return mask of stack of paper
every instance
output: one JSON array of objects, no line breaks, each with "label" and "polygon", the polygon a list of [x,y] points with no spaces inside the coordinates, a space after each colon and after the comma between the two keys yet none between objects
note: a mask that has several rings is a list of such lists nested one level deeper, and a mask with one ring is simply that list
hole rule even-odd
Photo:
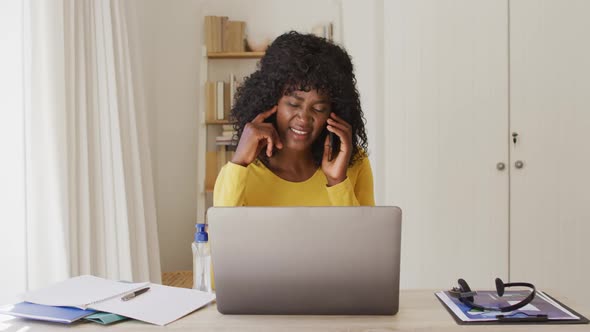
[{"label": "stack of paper", "polygon": [[[20,304],[9,307],[0,308],[0,312],[15,316],[56,321],[67,323],[92,314],[96,311],[115,314],[163,326],[180,318],[206,305],[215,299],[215,295],[208,293],[190,289],[171,287],[148,283],[124,283],[86,275],[73,278],[46,288],[28,293],[24,296],[25,304]],[[81,317],[63,318],[58,317],[66,313],[29,313],[20,309],[33,307],[33,304],[48,306],[47,310],[52,307],[65,307],[76,312]],[[120,299],[124,296],[149,286],[148,291],[127,301]],[[35,308],[42,311],[43,307],[39,306]],[[85,312],[81,312],[86,309],[92,309]]]}]

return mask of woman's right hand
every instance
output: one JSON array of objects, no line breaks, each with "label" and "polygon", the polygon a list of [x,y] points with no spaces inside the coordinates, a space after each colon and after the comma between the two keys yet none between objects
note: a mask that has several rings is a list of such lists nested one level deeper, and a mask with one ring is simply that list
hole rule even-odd
[{"label": "woman's right hand", "polygon": [[266,155],[271,158],[274,145],[279,149],[282,149],[283,145],[275,128],[271,123],[266,123],[263,121],[269,117],[277,111],[277,106],[274,106],[273,108],[257,115],[252,121],[246,124],[243,131],[234,155],[231,161],[233,163],[246,167],[256,159],[262,150],[262,149],[266,147]]}]

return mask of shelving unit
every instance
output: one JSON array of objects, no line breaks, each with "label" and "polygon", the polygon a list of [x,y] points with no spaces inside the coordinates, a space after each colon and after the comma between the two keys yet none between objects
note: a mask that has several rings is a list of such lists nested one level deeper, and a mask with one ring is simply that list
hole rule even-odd
[{"label": "shelving unit", "polygon": [[[219,150],[227,147],[216,146],[215,139],[222,131],[223,125],[228,125],[230,121],[214,119],[206,116],[206,81],[228,81],[229,73],[233,73],[240,80],[255,71],[258,60],[264,56],[265,52],[252,52],[236,51],[244,48],[236,47],[236,38],[232,31],[242,31],[224,27],[221,32],[217,31],[218,26],[224,26],[225,22],[239,22],[243,20],[247,26],[246,18],[262,20],[258,8],[251,6],[247,8],[240,8],[239,14],[222,1],[206,1],[204,8],[205,15],[203,21],[204,25],[202,42],[218,52],[209,52],[203,45],[200,55],[199,99],[197,145],[197,222],[206,222],[206,209],[212,205],[213,197],[212,193],[215,179],[211,176],[207,179],[207,170],[220,164],[214,154]],[[293,11],[301,14],[284,18],[274,18],[267,22],[253,22],[249,32],[263,32],[268,37],[277,36],[289,30],[297,30],[304,33],[309,32],[324,25],[324,29],[328,29],[328,23],[333,23],[329,30],[322,31],[331,31],[335,41],[339,42],[341,34],[340,24],[342,8],[340,2],[326,2],[313,5],[322,13],[319,17],[304,17],[305,9],[297,9]],[[274,6],[275,1],[263,1]],[[219,43],[220,33],[222,39],[221,48]],[[219,52],[223,49],[232,51]],[[225,16],[217,16],[224,12]],[[283,22],[286,18],[289,22]]]},{"label": "shelving unit", "polygon": [[210,120],[206,121],[206,124],[211,125],[218,124],[216,125],[230,124],[229,120]]},{"label": "shelving unit", "polygon": [[264,52],[208,52],[206,56],[210,59],[252,59],[261,58],[264,54]]},{"label": "shelving unit", "polygon": [[265,52],[208,52],[204,45],[201,53],[200,76],[200,91],[199,116],[197,182],[198,193],[197,210],[197,218],[198,222],[205,222],[206,209],[212,205],[213,187],[215,181],[212,179],[207,179],[207,170],[217,165],[218,158],[217,154],[222,150],[224,154],[227,146],[216,145],[215,139],[221,132],[221,125],[232,124],[227,120],[215,120],[207,119],[206,112],[207,103],[205,90],[207,80],[213,81],[220,80],[227,81],[230,73],[234,73],[240,80],[255,70],[256,60],[261,58]]}]

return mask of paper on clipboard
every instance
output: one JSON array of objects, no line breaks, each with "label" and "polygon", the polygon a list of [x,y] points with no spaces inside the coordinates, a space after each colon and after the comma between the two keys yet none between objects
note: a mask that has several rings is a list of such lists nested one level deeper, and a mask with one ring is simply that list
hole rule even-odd
[{"label": "paper on clipboard", "polygon": [[[531,315],[536,315],[540,313],[547,314],[549,320],[577,320],[581,319],[540,291],[537,291],[535,297],[528,308],[524,308],[511,312],[503,312],[502,314],[506,316],[514,315],[520,313]],[[498,311],[483,311],[473,309],[461,302],[456,298],[449,295],[447,291],[434,293],[462,322],[488,322],[499,321],[495,316],[501,313]],[[498,297],[495,291],[478,291],[474,302],[487,306],[498,305]],[[525,298],[529,291],[507,291],[502,298],[503,305],[507,305],[514,298]]]}]

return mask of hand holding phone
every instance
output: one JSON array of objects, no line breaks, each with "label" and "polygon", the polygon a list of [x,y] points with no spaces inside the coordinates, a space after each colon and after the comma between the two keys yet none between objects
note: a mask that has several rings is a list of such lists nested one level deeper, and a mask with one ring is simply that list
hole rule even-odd
[{"label": "hand holding phone", "polygon": [[352,126],[346,121],[334,113],[330,113],[330,117],[327,121],[327,129],[328,133],[325,137],[324,146],[324,155],[322,163],[322,169],[325,174],[328,181],[328,187],[342,182],[346,178],[346,174],[351,157],[352,133]]}]

